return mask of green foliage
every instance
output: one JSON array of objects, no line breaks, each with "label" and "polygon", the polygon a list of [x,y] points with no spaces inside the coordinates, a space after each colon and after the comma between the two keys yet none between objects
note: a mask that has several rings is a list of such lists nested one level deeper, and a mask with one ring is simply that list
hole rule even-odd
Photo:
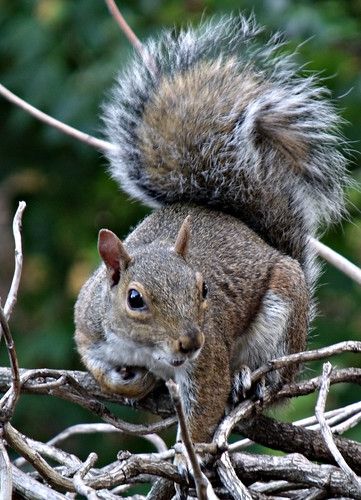
[{"label": "green foliage", "polygon": [[[25,199],[28,204],[24,219],[25,267],[18,305],[11,323],[21,367],[81,368],[73,343],[72,307],[80,285],[97,262],[96,245],[97,232],[102,227],[109,227],[122,237],[147,211],[137,203],[128,199],[106,175],[105,161],[98,153],[46,126],[0,99],[0,193],[4,216],[9,227],[18,200]],[[101,135],[99,111],[102,100],[116,73],[125,63],[132,51],[102,2],[98,0],[0,0],[0,70],[2,82],[27,101],[53,116],[93,135]],[[203,17],[241,10],[249,14],[253,9],[259,21],[270,31],[284,31],[293,49],[306,40],[297,50],[300,64],[310,61],[305,69],[319,72],[339,104],[345,119],[344,134],[350,141],[353,160],[350,165],[356,179],[361,180],[360,161],[357,151],[361,128],[361,0],[294,1],[288,0],[184,0],[138,0],[123,2],[123,14],[141,40],[163,28],[188,22],[196,23]],[[320,313],[309,343],[314,347],[349,339],[360,339],[361,321],[360,288],[327,264],[319,289]],[[16,425],[35,438],[46,439],[70,424],[95,420],[91,415],[69,404],[29,396],[22,398],[16,414]],[[350,216],[342,225],[327,234],[326,243],[356,262],[361,262],[360,192],[354,188],[350,193]],[[304,398],[294,403],[287,411],[287,418],[301,418],[313,410],[314,398]],[[340,387],[330,395],[330,404],[345,404],[361,396],[354,388]],[[0,257],[0,290],[4,293],[9,282],[13,256],[10,251]],[[96,447],[109,449],[114,458],[119,438],[106,437],[96,441]],[[357,365],[359,361],[351,354],[337,359],[338,366]],[[0,251],[7,248],[4,241],[12,236],[4,229],[0,237]],[[33,423],[40,412],[44,417],[40,428],[34,428]],[[90,447],[74,441],[68,447]],[[8,363],[3,348],[0,363]],[[124,410],[124,417],[130,417],[130,410]],[[126,440],[125,447],[137,446]]]}]

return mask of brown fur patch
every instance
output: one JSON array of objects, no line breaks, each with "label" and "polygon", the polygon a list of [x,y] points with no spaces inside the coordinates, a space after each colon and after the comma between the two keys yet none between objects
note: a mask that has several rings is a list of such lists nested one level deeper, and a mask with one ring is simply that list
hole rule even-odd
[{"label": "brown fur patch", "polygon": [[[148,166],[150,175],[162,176],[179,170],[179,161],[183,159],[182,172],[186,177],[194,166],[190,160],[193,154],[198,162],[208,163],[211,159],[208,155],[226,151],[228,142],[245,106],[257,95],[261,92],[263,87],[250,72],[245,70],[240,75],[238,65],[235,59],[223,60],[219,58],[211,62],[203,61],[188,70],[173,76],[165,76],[160,83],[155,94],[145,106],[142,123],[138,129],[139,147]],[[212,149],[206,148],[212,142]]]}]

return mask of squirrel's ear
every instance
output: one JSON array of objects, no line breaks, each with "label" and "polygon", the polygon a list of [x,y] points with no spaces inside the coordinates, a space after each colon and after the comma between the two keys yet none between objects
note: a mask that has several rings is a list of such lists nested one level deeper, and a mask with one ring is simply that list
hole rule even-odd
[{"label": "squirrel's ear", "polygon": [[120,239],[112,232],[106,229],[102,229],[99,231],[98,244],[98,251],[107,268],[110,273],[112,282],[112,286],[116,285],[119,281],[121,271],[126,269],[131,259]]},{"label": "squirrel's ear", "polygon": [[190,215],[188,215],[183,222],[178,233],[175,244],[174,249],[175,252],[182,257],[185,258],[189,246],[190,234],[190,225],[191,219]]}]

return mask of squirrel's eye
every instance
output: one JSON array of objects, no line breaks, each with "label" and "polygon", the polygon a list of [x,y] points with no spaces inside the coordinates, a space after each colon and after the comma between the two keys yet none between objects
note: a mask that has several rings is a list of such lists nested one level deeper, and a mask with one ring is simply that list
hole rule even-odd
[{"label": "squirrel's eye", "polygon": [[202,295],[203,299],[206,299],[208,294],[208,288],[206,284],[206,283],[203,282],[202,289]]},{"label": "squirrel's eye", "polygon": [[145,309],[146,305],[141,294],[138,290],[134,289],[130,289],[128,292],[128,304],[131,309]]}]

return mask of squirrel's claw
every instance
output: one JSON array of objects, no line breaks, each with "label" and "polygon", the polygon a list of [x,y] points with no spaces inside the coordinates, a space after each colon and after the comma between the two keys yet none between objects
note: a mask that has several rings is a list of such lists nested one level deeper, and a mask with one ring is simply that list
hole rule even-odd
[{"label": "squirrel's claw", "polygon": [[264,397],[265,389],[265,377],[262,377],[256,384],[254,390],[254,399],[259,400],[262,405]]},{"label": "squirrel's claw", "polygon": [[234,406],[238,404],[247,397],[251,397],[252,399],[259,400],[261,404],[264,398],[265,386],[266,382],[263,376],[252,388],[251,377],[251,370],[247,365],[243,365],[240,370],[234,377],[231,395],[231,401]]},{"label": "squirrel's claw", "polygon": [[232,401],[233,405],[237,404],[242,400],[246,398],[248,392],[251,388],[251,371],[249,367],[244,364],[234,377],[231,396]]}]

